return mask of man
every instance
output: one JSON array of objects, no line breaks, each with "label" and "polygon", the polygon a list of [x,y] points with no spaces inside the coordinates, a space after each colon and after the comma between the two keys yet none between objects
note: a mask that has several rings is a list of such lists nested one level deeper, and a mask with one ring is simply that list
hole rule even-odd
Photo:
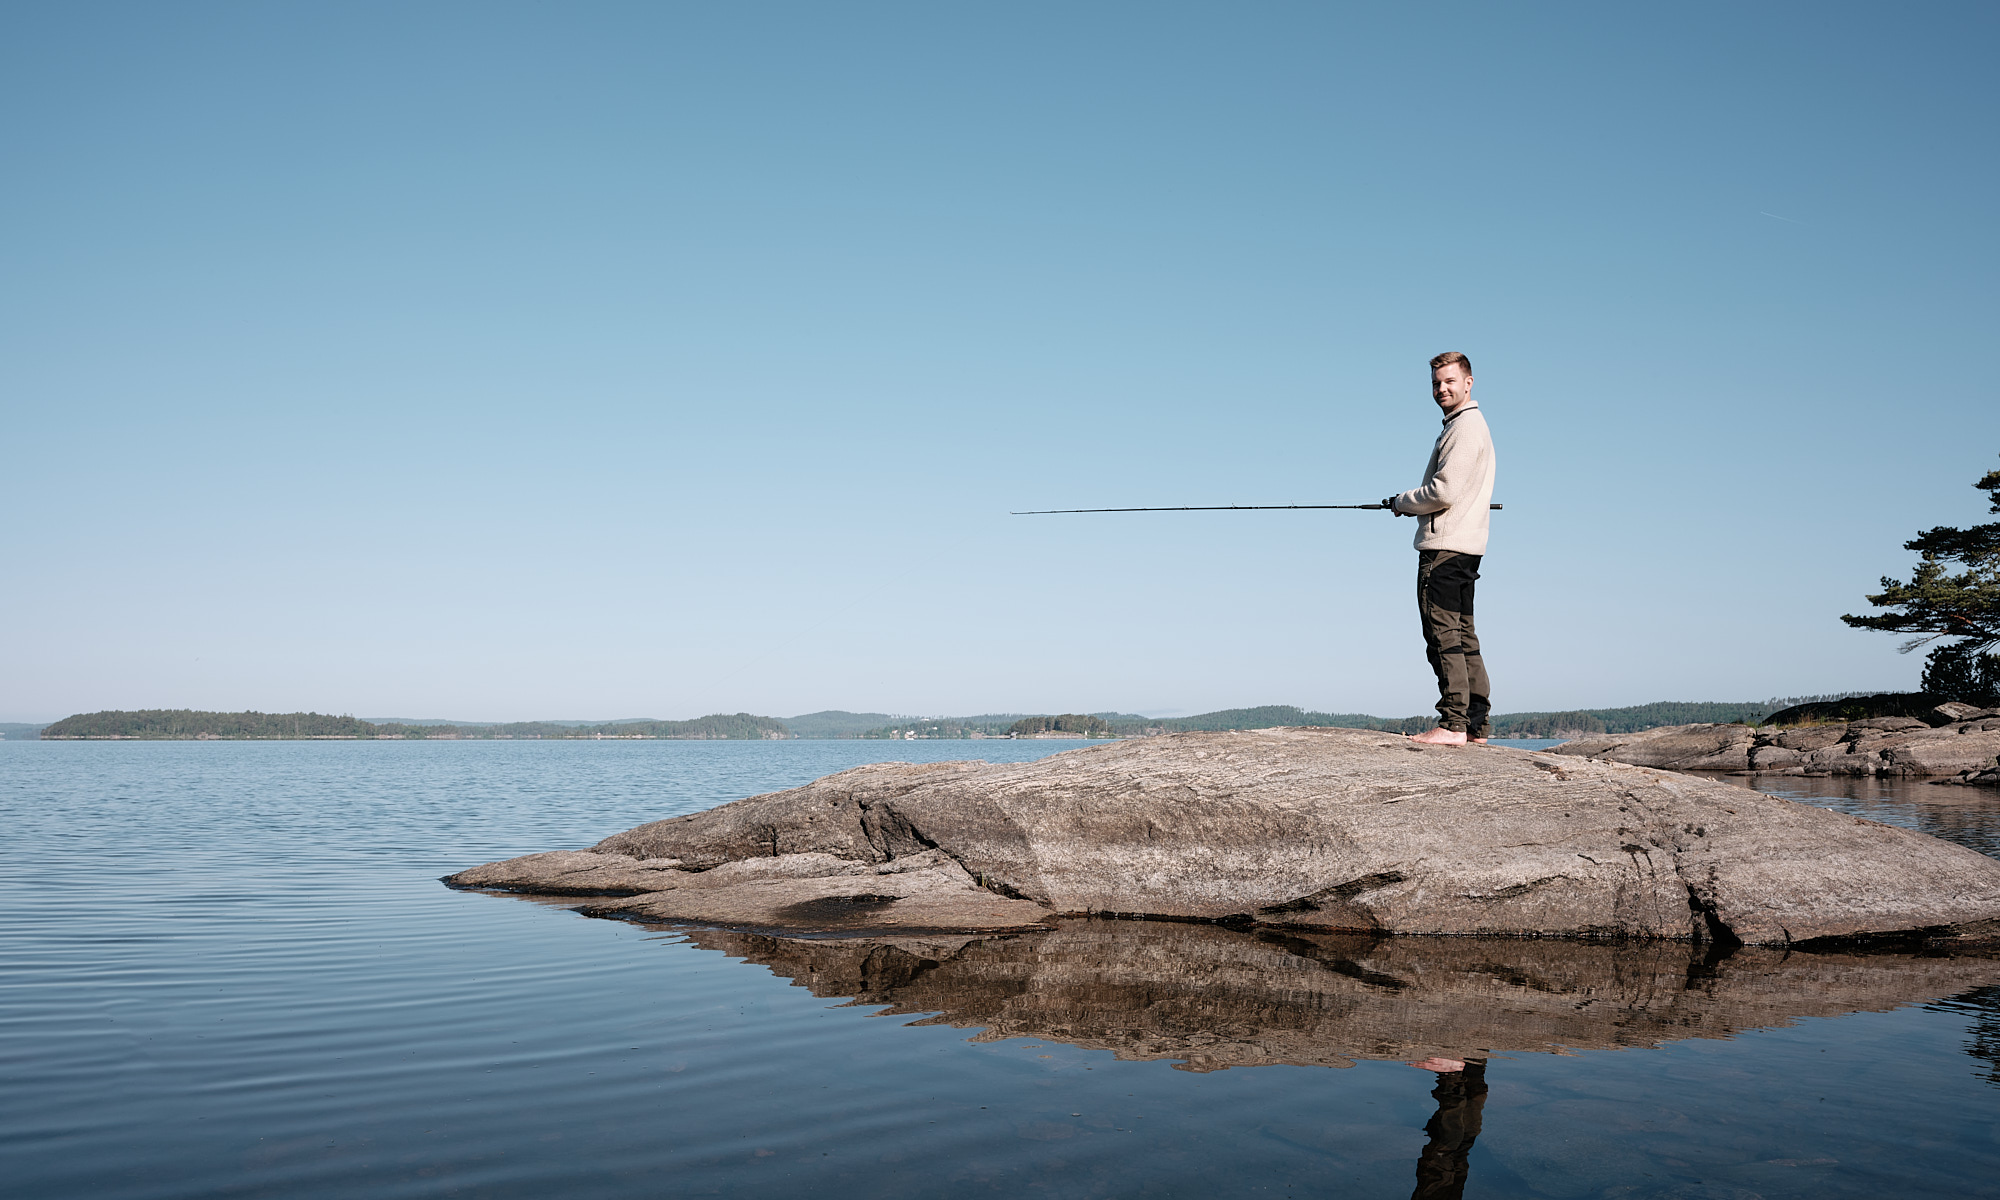
[{"label": "man", "polygon": [[1443,428],[1431,455],[1422,486],[1382,501],[1395,514],[1420,518],[1414,545],[1419,552],[1418,603],[1427,653],[1439,686],[1438,726],[1411,739],[1425,744],[1458,745],[1488,741],[1491,692],[1473,622],[1474,586],[1488,539],[1489,507],[1495,480],[1495,455],[1488,428],[1471,395],[1473,379],[1468,358],[1449,351],[1430,360],[1432,397],[1443,413]]}]

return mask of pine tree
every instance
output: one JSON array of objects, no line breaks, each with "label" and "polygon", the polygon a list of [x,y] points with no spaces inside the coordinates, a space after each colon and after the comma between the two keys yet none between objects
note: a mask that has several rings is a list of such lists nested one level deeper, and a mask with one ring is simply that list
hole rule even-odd
[{"label": "pine tree", "polygon": [[[1883,576],[1881,593],[1866,597],[1871,604],[1891,611],[1875,615],[1843,615],[1842,620],[1852,627],[1918,635],[1899,648],[1906,652],[1948,637],[1954,640],[1934,647],[1927,658],[1922,685],[1927,692],[1968,703],[1988,705],[2000,700],[2000,657],[1989,652],[2000,640],[2000,521],[1963,529],[1940,525],[1903,544],[1922,558],[1908,583]],[[1991,471],[1972,486],[1988,493],[1991,513],[2000,514],[2000,471]],[[1951,563],[1965,568],[1955,575],[1949,571]]]},{"label": "pine tree", "polygon": [[2000,655],[1972,652],[1965,643],[1935,648],[1928,657],[1921,681],[1922,691],[1948,699],[1984,707],[2000,706]]}]

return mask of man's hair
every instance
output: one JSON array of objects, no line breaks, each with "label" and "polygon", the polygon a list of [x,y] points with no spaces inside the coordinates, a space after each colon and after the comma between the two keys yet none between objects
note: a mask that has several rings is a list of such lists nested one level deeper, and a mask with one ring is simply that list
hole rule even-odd
[{"label": "man's hair", "polygon": [[1466,376],[1471,377],[1473,372],[1469,360],[1464,354],[1453,351],[1439,354],[1430,360],[1430,369],[1434,372],[1453,364],[1459,365]]}]

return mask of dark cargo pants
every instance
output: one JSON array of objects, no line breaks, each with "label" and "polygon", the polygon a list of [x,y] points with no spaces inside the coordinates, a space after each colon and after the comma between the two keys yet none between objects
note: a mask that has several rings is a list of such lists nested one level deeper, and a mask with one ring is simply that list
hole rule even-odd
[{"label": "dark cargo pants", "polygon": [[1440,694],[1437,710],[1442,728],[1467,733],[1469,738],[1489,737],[1490,687],[1474,625],[1474,588],[1482,556],[1443,550],[1419,551],[1418,600],[1427,655],[1436,676]]}]

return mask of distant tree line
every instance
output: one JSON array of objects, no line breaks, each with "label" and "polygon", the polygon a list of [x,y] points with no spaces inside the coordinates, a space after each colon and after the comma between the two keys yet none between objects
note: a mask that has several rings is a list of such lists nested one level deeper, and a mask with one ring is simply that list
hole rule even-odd
[{"label": "distant tree line", "polygon": [[[1098,736],[1139,737],[1191,731],[1227,731],[1289,726],[1357,728],[1397,733],[1419,733],[1435,725],[1435,715],[1386,718],[1361,713],[1327,713],[1283,704],[1224,710],[1180,718],[1147,718],[1124,714],[1030,715],[1003,723],[997,718],[934,718],[905,721],[857,736],[949,738],[1028,736],[1038,732],[1086,732]],[[1669,725],[1704,723],[1757,722],[1785,707],[1811,701],[1832,701],[1870,693],[1854,693],[1735,702],[1662,702],[1618,708],[1497,714],[1492,718],[1493,736],[1508,738],[1565,737],[1591,733],[1628,733]]]},{"label": "distant tree line", "polygon": [[1921,718],[1946,698],[1926,692],[1898,693],[1855,694],[1796,704],[1773,713],[1763,723],[1768,725],[1783,726],[1836,723],[1883,717]]},{"label": "distant tree line", "polygon": [[776,719],[744,713],[711,715],[684,721],[625,721],[588,725],[545,722],[522,722],[480,726],[413,726],[390,723],[377,727],[384,733],[433,738],[557,738],[641,737],[686,740],[753,740],[792,737],[787,727]]},{"label": "distant tree line", "polygon": [[42,729],[42,739],[83,738],[130,738],[156,740],[208,738],[251,739],[343,738],[376,736],[378,727],[350,716],[325,715],[314,712],[271,714],[251,711],[227,713],[186,710],[143,710],[135,711],[111,711],[74,715]]},{"label": "distant tree line", "polygon": [[830,738],[879,739],[901,739],[907,737],[950,740],[957,739],[1006,737],[1007,724],[970,718],[918,718],[895,722],[880,728],[860,732],[828,734]]},{"label": "distant tree line", "polygon": [[257,740],[401,738],[406,740],[517,739],[594,739],[604,737],[641,737],[689,740],[730,740],[784,738],[792,736],[781,721],[745,713],[712,715],[685,721],[632,721],[580,726],[543,722],[526,722],[489,725],[426,725],[370,722],[347,716],[306,713],[270,714],[257,712],[225,713],[184,710],[105,711],[71,716],[42,729],[43,739]]},{"label": "distant tree line", "polygon": [[1018,736],[1033,736],[1037,734],[1059,732],[1104,737],[1112,736],[1112,727],[1102,718],[1092,715],[1068,713],[1059,715],[1025,717],[1013,723],[1008,729],[1009,733]]},{"label": "distant tree line", "polygon": [[1630,733],[1665,726],[1705,723],[1757,723],[1775,709],[1771,702],[1661,702],[1625,708],[1503,714],[1493,718],[1494,737],[1541,738],[1588,733]]},{"label": "distant tree line", "polygon": [[[1621,708],[1496,714],[1491,719],[1493,737],[1540,738],[1590,733],[1626,733],[1668,725],[1716,722],[1757,721],[1781,705],[1775,701],[1760,702],[1662,702]],[[1422,732],[1437,722],[1433,714],[1389,719],[1361,713],[1328,713],[1304,710],[1291,706],[1265,706],[1221,711],[1191,717],[1126,724],[1114,723],[1114,731],[1127,736],[1198,730],[1233,730],[1288,726],[1343,727],[1402,733]]]}]

